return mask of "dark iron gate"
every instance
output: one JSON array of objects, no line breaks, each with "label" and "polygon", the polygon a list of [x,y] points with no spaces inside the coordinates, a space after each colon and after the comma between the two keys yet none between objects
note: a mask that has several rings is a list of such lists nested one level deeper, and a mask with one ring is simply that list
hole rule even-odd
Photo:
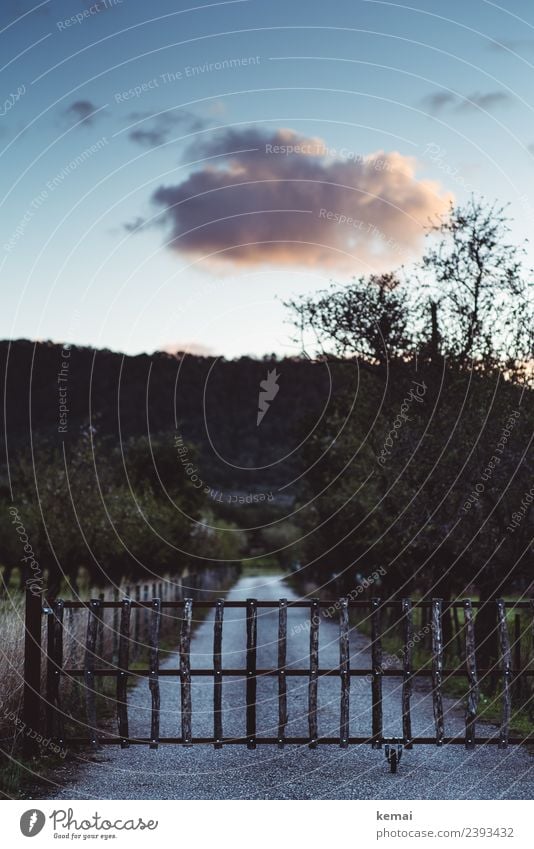
[{"label": "dark iron gate", "polygon": [[[520,635],[517,627],[521,610],[534,615],[534,601],[509,602],[509,608],[515,611],[515,634],[510,642],[507,602],[495,600],[500,657],[498,669],[476,669],[474,610],[482,604],[468,600],[454,602],[397,600],[295,600],[198,601],[130,600],[55,601],[51,607],[42,607],[40,599],[27,594],[26,620],[24,719],[27,728],[46,729],[46,736],[61,746],[115,744],[125,747],[141,743],[155,749],[160,744],[211,744],[218,750],[225,745],[240,744],[254,750],[257,745],[305,745],[334,744],[344,748],[356,744],[369,744],[375,749],[383,749],[394,773],[403,750],[418,744],[463,745],[470,750],[477,744],[496,744],[500,748],[527,742],[524,738],[511,737],[512,687],[534,674],[530,664],[521,664]],[[246,678],[246,735],[238,737],[224,736],[222,689],[223,676]],[[222,661],[224,609],[246,609],[246,664],[244,668],[224,668]],[[67,677],[84,682],[88,736],[66,736],[61,701],[61,679]],[[476,736],[476,728],[480,681],[498,672],[501,684],[501,720],[497,735]],[[444,736],[443,680],[459,676],[467,679],[465,733],[461,736]],[[128,675],[148,677],[151,698],[150,736],[130,736],[128,709]],[[191,683],[194,676],[213,678],[213,736],[195,737],[192,733]],[[213,638],[213,665],[209,668],[191,668],[190,653],[194,609],[196,610],[214,609]],[[64,663],[64,611],[85,608],[88,614],[83,668],[67,668]],[[288,610],[295,608],[309,609],[309,668],[296,668],[287,662]],[[372,727],[369,736],[350,736],[350,679],[364,676],[370,680],[372,700]],[[160,697],[159,678],[174,675],[181,680],[181,727],[176,737],[160,736]],[[322,737],[318,731],[318,680],[333,676],[340,680],[339,735]],[[415,677],[430,677],[435,731],[432,737],[412,736],[411,696]],[[278,727],[276,736],[258,736],[256,717],[258,679],[271,676],[278,680]],[[288,717],[287,679],[291,676],[307,677],[308,699],[308,736],[287,736]],[[257,668],[257,616],[260,609],[278,610],[277,668]],[[369,611],[371,622],[371,668],[352,668],[349,642],[351,610]],[[334,668],[319,667],[320,610],[326,607],[339,613],[339,665]],[[159,668],[161,616],[164,608],[180,613],[179,668]],[[387,677],[401,677],[402,738],[384,737],[382,681]],[[97,730],[96,680],[108,675],[116,679],[117,736]],[[382,615],[388,608],[398,612],[403,644],[401,668],[384,668]],[[443,613],[452,613],[458,622],[458,611],[463,610],[462,643],[463,662],[454,668],[444,667]],[[147,667],[130,669],[131,621],[133,609],[149,617],[148,639],[149,647]],[[105,609],[114,608],[117,637],[116,663],[97,667],[99,634]],[[431,664],[414,668],[414,611],[421,609],[429,622]],[[46,691],[41,692],[41,655],[45,662]],[[46,646],[41,646],[42,615],[46,617]],[[33,753],[35,744],[27,738],[28,753]]]}]

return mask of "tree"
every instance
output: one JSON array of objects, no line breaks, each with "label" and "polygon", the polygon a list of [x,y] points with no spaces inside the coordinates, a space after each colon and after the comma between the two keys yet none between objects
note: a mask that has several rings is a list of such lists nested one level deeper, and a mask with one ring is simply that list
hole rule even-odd
[{"label": "tree", "polygon": [[336,354],[343,357],[349,354],[360,356],[364,362],[377,365],[405,355],[414,346],[410,330],[410,318],[408,306],[408,296],[395,273],[355,278],[349,286],[319,293],[318,297],[306,297],[290,301],[285,304],[294,311],[295,325],[314,332],[319,343],[332,346]]},{"label": "tree", "polygon": [[503,207],[488,205],[471,198],[464,208],[451,206],[448,214],[440,219],[428,232],[429,246],[422,260],[422,281],[425,294],[423,306],[427,337],[434,342],[441,354],[462,365],[470,363],[483,367],[498,366],[514,372],[525,372],[534,351],[534,286],[523,277],[522,262],[526,249],[509,243],[510,225]]}]

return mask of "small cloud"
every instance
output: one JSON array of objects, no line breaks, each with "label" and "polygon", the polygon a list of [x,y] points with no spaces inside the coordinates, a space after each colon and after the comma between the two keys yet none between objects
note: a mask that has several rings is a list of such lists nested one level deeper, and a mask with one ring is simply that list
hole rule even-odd
[{"label": "small cloud", "polygon": [[168,141],[173,131],[179,127],[188,132],[197,132],[206,126],[205,121],[187,110],[182,109],[170,111],[155,115],[150,113],[135,112],[130,114],[127,119],[135,124],[135,128],[131,129],[128,135],[132,141],[148,148],[156,147]]},{"label": "small cloud", "polygon": [[146,222],[144,218],[139,216],[130,222],[127,222],[123,225],[125,230],[132,233],[142,230]]},{"label": "small cloud", "polygon": [[454,104],[457,98],[453,93],[441,91],[426,95],[421,102],[432,114],[437,114],[448,106]]},{"label": "small cloud", "polygon": [[527,50],[531,50],[534,49],[534,39],[495,39],[486,44],[489,50],[500,52],[511,52],[516,53],[519,49],[523,48]]},{"label": "small cloud", "polygon": [[101,109],[91,101],[82,99],[73,102],[62,113],[63,117],[72,125],[87,126],[91,126],[97,121],[97,116],[101,114]]},{"label": "small cloud", "polygon": [[198,342],[190,341],[192,342],[176,342],[165,345],[157,349],[158,350],[173,355],[184,353],[199,356],[211,357],[216,355],[214,350],[211,347]]},{"label": "small cloud", "polygon": [[476,92],[469,95],[463,96],[451,92],[439,91],[426,96],[421,100],[421,104],[432,114],[436,115],[445,111],[449,108],[457,112],[462,112],[479,110],[490,111],[495,107],[509,103],[512,99],[510,95],[504,92],[498,91],[483,93]]},{"label": "small cloud", "polygon": [[508,104],[512,100],[511,96],[504,92],[495,91],[497,92],[479,93],[474,93],[462,100],[456,108],[459,111],[471,111],[475,109],[481,109],[486,111],[490,111],[496,106]]}]

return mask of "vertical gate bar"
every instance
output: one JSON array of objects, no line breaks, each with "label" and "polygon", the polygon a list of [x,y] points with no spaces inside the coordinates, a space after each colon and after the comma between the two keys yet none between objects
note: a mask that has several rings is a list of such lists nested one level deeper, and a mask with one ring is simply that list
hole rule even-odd
[{"label": "vertical gate bar", "polygon": [[278,706],[279,710],[278,731],[278,747],[283,749],[285,738],[287,721],[288,717],[287,712],[287,681],[286,674],[287,652],[287,599],[284,598],[279,600],[278,637]]},{"label": "vertical gate bar", "polygon": [[53,696],[54,674],[55,670],[54,665],[54,648],[56,632],[54,625],[54,611],[49,607],[46,618],[47,626],[46,630],[47,636],[46,667],[46,694],[45,717],[45,725],[47,737],[54,738],[54,719]]},{"label": "vertical gate bar", "polygon": [[[145,606],[144,606],[142,611],[143,615],[143,622],[141,638],[143,649],[148,642],[147,638],[148,632],[148,623],[149,619],[148,606]],[[149,585],[145,584],[143,587],[143,602],[148,605],[149,595]],[[152,595],[155,596],[155,591]]]},{"label": "vertical gate bar", "polygon": [[113,666],[116,666],[118,661],[118,637],[119,615],[119,587],[115,586],[113,592],[113,600],[115,605],[113,609],[113,613],[112,628],[113,632],[112,639],[112,662]]},{"label": "vertical gate bar", "polygon": [[152,601],[152,611],[150,627],[149,677],[149,687],[152,701],[151,712],[151,736],[150,749],[157,749],[159,740],[160,730],[160,690],[158,677],[159,669],[159,646],[161,623],[161,598],[154,598]]},{"label": "vertical gate bar", "polygon": [[128,740],[129,736],[128,710],[127,699],[127,684],[129,664],[130,636],[130,624],[131,602],[130,598],[126,598],[122,601],[121,608],[119,641],[118,652],[117,689],[117,709],[118,729],[121,740],[121,748],[128,748],[129,744]]},{"label": "vertical gate bar", "polygon": [[[23,718],[26,728],[34,730],[38,734],[41,730],[41,722],[40,718],[41,706],[41,658],[42,600],[40,595],[36,595],[27,586],[25,594],[25,626],[24,649],[24,679],[23,702]],[[23,741],[24,754],[28,757],[38,754],[40,744],[29,734],[24,734]]]},{"label": "vertical gate bar", "polygon": [[503,679],[502,708],[501,723],[499,737],[499,748],[504,748],[508,747],[509,728],[511,712],[511,653],[506,614],[506,606],[503,599],[498,599],[496,603],[498,620],[499,642],[501,658]]},{"label": "vertical gate bar", "polygon": [[402,603],[403,625],[403,673],[402,696],[402,711],[403,739],[406,750],[413,749],[412,736],[411,711],[412,681],[413,649],[413,611],[411,599],[403,598]]},{"label": "vertical gate bar", "polygon": [[521,617],[520,613],[515,613],[514,620],[514,658],[513,669],[515,670],[514,683],[514,689],[517,700],[520,701],[522,693],[522,679],[521,656]]},{"label": "vertical gate bar", "polygon": [[63,624],[64,604],[63,600],[59,599],[53,603],[53,614],[48,624],[53,629],[51,667],[52,665],[51,686],[49,700],[51,704],[52,712],[52,717],[51,728],[49,735],[59,743],[60,747],[63,743],[64,734],[63,727],[63,715],[60,708],[60,682],[61,672],[63,665]]},{"label": "vertical gate bar", "polygon": [[464,600],[464,615],[466,632],[465,641],[465,655],[466,669],[469,687],[467,696],[466,711],[465,745],[466,749],[474,749],[476,737],[476,721],[479,697],[479,691],[476,662],[475,637],[475,627],[471,599]]},{"label": "vertical gate bar", "polygon": [[350,653],[349,630],[348,598],[340,598],[340,665],[341,687],[340,724],[340,748],[348,748],[350,708]]},{"label": "vertical gate bar", "polygon": [[248,598],[246,612],[247,640],[246,665],[247,678],[246,683],[246,702],[247,706],[246,723],[247,749],[256,749],[256,704],[257,682],[256,676],[257,660],[257,603],[256,599]]},{"label": "vertical gate bar", "polygon": [[190,745],[192,736],[192,713],[191,690],[190,659],[190,654],[191,632],[193,599],[185,598],[183,604],[183,618],[181,630],[180,645],[180,666],[181,688],[181,708],[182,730],[182,741],[184,745]]},{"label": "vertical gate bar", "polygon": [[315,598],[310,601],[310,666],[308,690],[309,700],[308,714],[309,726],[309,748],[316,748],[318,735],[317,715],[318,689],[319,649],[319,599]]},{"label": "vertical gate bar", "polygon": [[431,621],[432,643],[432,686],[433,706],[436,734],[436,745],[441,746],[443,742],[444,732],[444,722],[442,692],[443,650],[442,621],[442,599],[432,599],[432,616]]},{"label": "vertical gate bar", "polygon": [[[140,628],[142,609],[140,608],[134,608],[135,611],[134,616],[134,636],[133,655],[135,659],[139,656],[140,635]],[[139,583],[135,584],[135,591],[134,600],[138,603],[141,599],[141,591]]]},{"label": "vertical gate bar", "polygon": [[95,748],[98,744],[98,738],[96,712],[96,702],[95,679],[94,673],[97,635],[100,607],[101,603],[99,599],[94,598],[89,601],[86,642],[84,669],[84,677],[86,700],[87,723],[89,731],[91,745]]},{"label": "vertical gate bar", "polygon": [[[100,605],[97,618],[97,632],[96,653],[98,661],[103,661],[104,649],[104,610],[102,603],[105,599],[105,594],[100,592],[99,597]],[[101,662],[96,665],[102,666]]]},{"label": "vertical gate bar", "polygon": [[383,726],[382,693],[382,649],[381,616],[380,599],[375,597],[371,601],[371,618],[372,642],[371,646],[372,660],[372,748],[378,749],[382,748]]},{"label": "vertical gate bar", "polygon": [[214,675],[214,734],[215,742],[214,746],[217,750],[222,748],[223,725],[222,720],[222,639],[223,631],[224,599],[218,597],[215,608],[214,631],[213,653]]}]

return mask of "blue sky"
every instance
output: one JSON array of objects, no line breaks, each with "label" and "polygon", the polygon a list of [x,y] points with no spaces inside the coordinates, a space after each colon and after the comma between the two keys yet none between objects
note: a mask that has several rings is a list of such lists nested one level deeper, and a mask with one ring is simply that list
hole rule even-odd
[{"label": "blue sky", "polygon": [[[215,3],[114,0],[29,3],[6,0],[1,6],[0,193],[2,303],[0,338],[52,339],[134,353],[190,345],[225,355],[296,352],[282,299],[324,288],[332,279],[344,285],[351,276],[417,260],[427,215],[444,210],[450,196],[462,202],[472,192],[510,204],[515,240],[527,237],[534,221],[533,172],[534,10],[528,0],[508,0],[505,8],[490,2],[414,2],[410,4],[353,0]],[[299,147],[300,152],[268,153],[282,146]]]}]

